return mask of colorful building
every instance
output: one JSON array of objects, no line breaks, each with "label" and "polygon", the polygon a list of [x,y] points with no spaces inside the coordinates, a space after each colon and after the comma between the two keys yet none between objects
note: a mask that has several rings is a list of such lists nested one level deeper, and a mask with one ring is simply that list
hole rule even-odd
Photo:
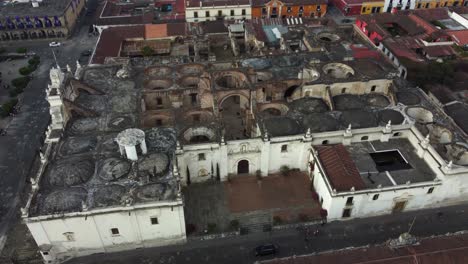
[{"label": "colorful building", "polygon": [[17,2],[7,3],[3,5],[0,11],[0,41],[17,41],[32,40],[65,38],[69,36],[74,27],[79,16],[85,5],[85,0],[43,0],[45,1]]},{"label": "colorful building", "polygon": [[308,1],[304,0],[282,0],[284,1],[274,0],[269,1],[261,0],[252,0],[252,18],[277,18],[300,17],[309,17],[313,18],[317,17],[321,17],[325,15],[327,10],[327,0],[312,0]]},{"label": "colorful building", "polygon": [[366,14],[379,13],[383,12],[383,9],[385,2],[384,0],[331,0],[330,2],[346,16],[353,16],[362,14]]}]

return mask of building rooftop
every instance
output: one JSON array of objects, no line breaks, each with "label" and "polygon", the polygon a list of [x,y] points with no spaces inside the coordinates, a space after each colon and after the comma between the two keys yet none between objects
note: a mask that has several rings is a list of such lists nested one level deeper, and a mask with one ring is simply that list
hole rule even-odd
[{"label": "building rooftop", "polygon": [[[116,78],[118,67],[109,66],[93,69],[85,69],[81,81],[71,80],[61,91],[69,101],[65,102],[71,111],[80,112],[79,116],[73,115],[58,143],[53,145],[51,158],[39,184],[39,189],[29,209],[29,216],[52,215],[83,211],[93,209],[117,207],[134,204],[163,201],[173,201],[177,199],[178,183],[172,172],[172,159],[176,144],[176,131],[172,128],[128,129],[140,127],[138,114],[140,91],[135,89],[135,80]],[[118,143],[124,146],[132,146],[142,142],[146,140],[147,154],[139,154],[136,163],[121,156]]]},{"label": "building rooftop", "polygon": [[33,7],[31,2],[19,3],[21,2],[3,2],[0,9],[0,18],[4,18],[8,17],[13,18],[17,16],[21,17],[30,16],[28,17],[43,16],[58,16],[62,15],[68,6],[73,3],[74,5],[74,0],[44,0],[40,2],[38,7]]},{"label": "building rooftop", "polygon": [[413,146],[407,139],[390,139],[388,142],[374,141],[355,143],[345,147],[357,168],[362,180],[365,184],[366,188],[376,188],[380,185],[383,187],[394,186],[407,184],[408,182],[413,183],[433,181],[436,177],[424,160],[418,157]]}]

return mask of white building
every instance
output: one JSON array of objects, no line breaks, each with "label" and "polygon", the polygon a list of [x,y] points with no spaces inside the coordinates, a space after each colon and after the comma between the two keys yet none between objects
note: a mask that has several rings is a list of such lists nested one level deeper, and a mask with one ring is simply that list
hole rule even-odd
[{"label": "white building", "polygon": [[[51,72],[51,84],[47,90],[47,98],[51,106],[51,124],[46,134],[45,144],[41,153],[41,166],[38,174],[31,178],[33,189],[26,207],[22,209],[22,216],[37,244],[46,263],[58,263],[73,257],[99,253],[158,246],[185,242],[185,220],[177,167],[173,161],[175,146],[175,134],[173,129],[165,129],[146,131],[126,127],[132,126],[128,119],[132,107],[126,108],[129,102],[119,100],[125,98],[130,99],[134,97],[127,93],[134,87],[125,77],[125,69],[118,71],[122,91],[109,93],[108,87],[100,86],[101,91],[72,77],[70,72],[66,73],[54,68]],[[84,90],[93,96],[87,109],[78,103]],[[121,117],[109,116],[108,110],[114,107],[120,108]],[[90,73],[78,66],[77,75]],[[99,123],[103,124],[105,128],[95,127]],[[160,137],[166,137],[165,142],[160,142]],[[81,113],[79,118],[73,115],[77,113]]]},{"label": "white building", "polygon": [[197,22],[227,19],[232,20],[230,19],[238,20],[247,19],[251,19],[251,0],[222,1],[210,0],[209,1],[193,0],[187,0],[185,8],[185,16],[187,22]]}]

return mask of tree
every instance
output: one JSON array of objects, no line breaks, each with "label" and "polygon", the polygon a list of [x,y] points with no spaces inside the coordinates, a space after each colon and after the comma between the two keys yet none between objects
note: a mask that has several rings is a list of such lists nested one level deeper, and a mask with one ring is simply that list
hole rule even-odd
[{"label": "tree", "polygon": [[27,48],[23,47],[20,47],[16,49],[16,52],[19,53],[26,53],[27,52]]},{"label": "tree", "polygon": [[148,57],[153,55],[154,54],[154,50],[150,47],[149,46],[145,46],[141,48],[141,52],[144,57]]}]

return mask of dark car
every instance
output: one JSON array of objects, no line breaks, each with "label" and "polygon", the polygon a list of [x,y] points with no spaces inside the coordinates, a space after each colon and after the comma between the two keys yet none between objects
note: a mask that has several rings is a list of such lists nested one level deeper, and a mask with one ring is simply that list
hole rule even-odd
[{"label": "dark car", "polygon": [[92,52],[91,50],[86,50],[82,52],[81,51],[81,56],[89,56],[93,53]]},{"label": "dark car", "polygon": [[273,244],[264,244],[266,245],[261,245],[255,248],[255,256],[264,256],[268,255],[275,254],[278,252],[278,246],[277,246]]}]

